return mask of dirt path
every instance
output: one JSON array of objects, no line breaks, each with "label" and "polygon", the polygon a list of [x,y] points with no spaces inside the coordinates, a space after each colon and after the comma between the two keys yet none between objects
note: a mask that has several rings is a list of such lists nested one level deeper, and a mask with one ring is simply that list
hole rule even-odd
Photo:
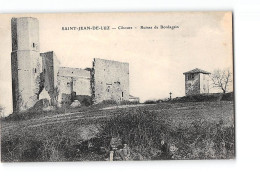
[{"label": "dirt path", "polygon": [[116,109],[128,108],[135,107],[151,106],[157,105],[155,104],[134,104],[132,105],[120,105],[114,106],[103,108],[103,110]]},{"label": "dirt path", "polygon": [[44,117],[35,119],[31,119],[20,121],[6,122],[2,122],[1,127],[2,131],[5,131],[13,129],[19,127],[25,127],[29,128],[32,127],[36,127],[58,123],[64,123],[72,121],[75,121],[83,119],[91,119],[100,118],[111,117],[111,113],[115,115],[115,113],[117,109],[126,108],[138,107],[143,106],[148,106],[143,104],[139,104],[137,105],[129,105],[115,106],[101,109],[101,110],[92,111],[84,112],[78,112],[61,114],[49,116]]},{"label": "dirt path", "polygon": [[58,123],[66,123],[64,122],[74,121],[82,119],[87,119],[85,118],[91,119],[100,118],[108,116],[107,113],[102,112],[104,111],[96,111],[94,112],[87,112],[89,113],[83,112],[69,113],[56,115],[52,116],[47,116],[42,118],[36,119],[32,119],[21,121],[17,121],[9,123],[10,122],[5,122],[1,124],[1,128],[2,132],[3,132],[19,127],[27,127],[27,128],[53,124]]},{"label": "dirt path", "polygon": [[160,107],[155,104],[139,104],[137,105],[128,105],[116,106],[105,108],[99,110],[84,112],[77,112],[71,113],[61,114],[50,116],[48,116],[36,119],[32,119],[20,121],[4,122],[2,120],[1,127],[1,131],[3,132],[7,132],[14,129],[19,128],[32,128],[47,125],[51,125],[57,123],[63,123],[81,120],[88,119],[92,119],[109,118],[114,115],[118,114],[120,109],[127,108],[131,109],[138,108],[146,108],[147,111],[151,111],[158,112],[167,110],[167,109],[175,111],[182,110],[200,109],[204,107],[204,105],[202,104],[185,104],[185,106],[181,105],[182,106],[176,105],[171,105],[171,107],[163,108]]}]

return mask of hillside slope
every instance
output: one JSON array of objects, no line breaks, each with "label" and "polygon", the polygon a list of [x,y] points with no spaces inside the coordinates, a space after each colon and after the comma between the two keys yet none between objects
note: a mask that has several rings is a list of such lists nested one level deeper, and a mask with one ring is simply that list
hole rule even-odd
[{"label": "hillside slope", "polygon": [[[132,152],[142,156],[141,158],[151,159],[155,154],[150,154],[146,152],[149,151],[159,150],[158,146],[159,138],[154,136],[153,132],[158,131],[154,125],[156,123],[160,124],[167,130],[160,133],[167,133],[169,141],[174,140],[180,148],[190,147],[190,159],[207,158],[219,158],[218,155],[194,154],[195,149],[199,149],[203,152],[201,148],[204,145],[211,145],[215,144],[219,148],[218,142],[223,143],[227,142],[228,149],[229,153],[220,157],[221,158],[234,158],[234,105],[232,101],[223,101],[219,102],[201,102],[179,103],[169,104],[171,103],[160,103],[152,105],[136,106],[125,106],[118,108],[112,108],[106,109],[102,108],[92,111],[76,112],[54,115],[24,120],[9,121],[1,120],[2,161],[60,161],[83,160],[103,160],[107,157],[107,153],[103,155],[96,153],[89,153],[87,149],[79,153],[75,153],[75,147],[81,141],[92,138],[106,136],[113,137],[112,133],[106,133],[107,130],[114,133],[115,131],[127,129],[133,122],[130,118],[136,118],[141,123],[143,120],[150,119],[150,116],[157,119],[156,121],[151,120],[146,122],[147,124],[152,123],[152,132],[148,138],[151,142],[147,143],[146,148],[139,151],[138,146],[146,144],[147,140],[138,145],[132,141],[129,141],[130,148],[136,149]],[[211,141],[214,136],[208,136],[209,130],[213,133],[222,134],[221,141]],[[199,137],[203,139],[201,144],[191,147],[195,143],[189,143]],[[137,128],[134,124],[129,131],[133,130],[133,134],[139,134],[138,131],[147,129]],[[116,119],[125,119],[117,125],[117,121],[113,121],[114,117]],[[179,159],[184,159],[182,153],[178,154]],[[120,133],[116,134],[117,136],[126,137]],[[210,142],[211,144],[204,143],[206,141]],[[140,134],[145,134],[145,130]],[[109,125],[111,123],[117,126]],[[182,136],[179,135],[181,130]],[[139,140],[143,141],[143,137]],[[219,129],[218,125],[222,126]],[[217,130],[224,130],[223,132]],[[195,124],[196,128],[193,128]]]}]

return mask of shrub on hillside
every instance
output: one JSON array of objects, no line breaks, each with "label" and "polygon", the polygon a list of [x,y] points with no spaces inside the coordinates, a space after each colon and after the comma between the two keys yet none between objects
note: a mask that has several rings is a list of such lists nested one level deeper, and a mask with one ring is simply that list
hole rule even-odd
[{"label": "shrub on hillside", "polygon": [[104,100],[99,104],[108,105],[116,105],[118,103],[114,100]]},{"label": "shrub on hillside", "polygon": [[44,116],[45,114],[49,114],[49,112],[41,110],[27,110],[29,111],[21,112],[15,112],[4,118],[4,120],[8,121],[11,120],[15,121],[18,120],[22,120],[31,119],[37,117],[41,116],[39,115]]},{"label": "shrub on hillside", "polygon": [[70,161],[79,159],[77,155],[71,156],[66,155],[67,153],[74,154],[76,153],[76,149],[73,147],[76,143],[77,139],[77,135],[74,128],[67,126],[66,127],[62,126],[54,128],[51,126],[47,127],[41,127],[36,129],[32,128],[24,129],[20,128],[5,134],[1,135],[1,162],[24,162],[47,161]]},{"label": "shrub on hillside", "polygon": [[[101,125],[99,135],[98,145],[100,141],[104,141],[112,137],[121,139],[128,144],[131,150],[131,159],[141,160],[160,159],[225,159],[234,158],[235,154],[235,141],[234,126],[228,126],[222,120],[216,121],[210,121],[206,119],[197,117],[187,121],[177,120],[173,123],[169,123],[166,117],[158,112],[153,112],[142,109],[128,111],[122,110],[113,117],[101,121],[100,118],[97,123]],[[91,158],[84,156],[85,149],[79,152],[77,146],[82,147],[78,142],[81,138],[78,133],[78,128],[82,126],[82,120],[77,125],[73,123],[63,123],[54,126],[50,125],[34,128],[18,128],[1,134],[1,153],[2,161],[6,162],[23,161],[67,161],[90,160],[104,160],[108,155],[91,154]],[[167,153],[167,155],[160,155],[162,150],[161,139],[167,143],[168,148],[174,146],[178,149],[173,153]],[[99,147],[106,147],[108,146],[96,146]],[[170,117],[174,119],[178,117]],[[94,122],[86,122],[89,124]]]},{"label": "shrub on hillside", "polygon": [[75,98],[77,100],[82,104],[80,105],[89,106],[93,104],[91,96],[85,95],[76,95]]},{"label": "shrub on hillside", "polygon": [[146,104],[156,104],[156,101],[154,100],[147,100],[143,103]]},{"label": "shrub on hillside", "polygon": [[206,102],[223,101],[232,101],[234,100],[234,96],[233,92],[231,93],[225,93],[227,94],[219,93],[204,94],[192,95],[182,97],[178,97],[173,99],[170,101],[171,103],[180,102]]},{"label": "shrub on hillside", "polygon": [[234,101],[234,92],[232,92],[224,94],[221,100],[224,101]]},{"label": "shrub on hillside", "polygon": [[[202,119],[198,120],[194,120],[189,124],[184,124],[180,123],[176,126],[172,127],[167,122],[160,118],[160,114],[153,113],[148,111],[143,111],[139,110],[133,112],[120,114],[114,118],[111,119],[105,124],[103,134],[105,136],[117,137],[128,143],[134,155],[142,156],[140,158],[147,160],[152,159],[219,159],[234,158],[234,127],[225,127],[222,121],[215,124]],[[174,154],[172,153],[166,156],[159,156],[162,148],[160,140],[164,140],[170,149],[171,145],[178,149]]]},{"label": "shrub on hillside", "polygon": [[164,137],[169,137],[170,135],[169,130],[166,124],[162,121],[152,112],[146,111],[137,110],[132,112],[126,113],[128,112],[123,112],[115,117],[107,121],[104,126],[102,135],[105,136],[118,137],[127,143],[128,143],[131,148],[135,150],[144,157],[151,160],[151,151],[155,148],[159,148],[160,144],[160,140]]},{"label": "shrub on hillside", "polygon": [[122,105],[128,105],[139,104],[139,101],[131,101],[123,100],[122,102],[121,100],[119,104]]}]

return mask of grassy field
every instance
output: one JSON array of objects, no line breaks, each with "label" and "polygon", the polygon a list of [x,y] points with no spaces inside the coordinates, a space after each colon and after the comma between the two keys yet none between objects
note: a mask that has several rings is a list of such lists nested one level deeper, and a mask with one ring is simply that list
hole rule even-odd
[{"label": "grassy field", "polygon": [[[89,160],[94,161],[102,161],[107,159],[109,154],[109,142],[112,137],[122,139],[129,145],[131,152],[131,160],[175,159],[231,159],[235,157],[234,110],[234,106],[232,101],[222,101],[218,102],[163,103],[142,105],[120,106],[122,107],[100,106],[96,106],[71,110],[61,110],[54,112],[44,113],[36,112],[32,114],[25,114],[19,121],[19,114],[14,118],[9,118],[1,119],[1,161],[6,162],[29,161],[85,161]],[[164,140],[169,147],[174,146],[175,150],[173,152],[162,155],[161,146],[161,140]]]}]

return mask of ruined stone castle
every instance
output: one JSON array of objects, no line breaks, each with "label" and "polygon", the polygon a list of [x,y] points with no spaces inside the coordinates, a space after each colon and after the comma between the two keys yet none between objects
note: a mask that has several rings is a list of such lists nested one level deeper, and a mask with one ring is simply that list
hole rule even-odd
[{"label": "ruined stone castle", "polygon": [[40,53],[39,34],[39,23],[36,18],[26,17],[22,17],[20,18],[12,18],[11,22],[12,40],[12,51],[11,55],[12,75],[13,112],[23,111],[33,107],[40,99],[48,99],[50,105],[55,106],[69,105],[76,99],[81,102],[86,101],[91,101],[91,103],[99,103],[105,100],[121,101],[133,99],[133,95],[129,97],[129,64],[120,62],[95,58],[93,62],[92,68],[84,68],[86,69],[61,67],[58,59],[53,51]]}]

